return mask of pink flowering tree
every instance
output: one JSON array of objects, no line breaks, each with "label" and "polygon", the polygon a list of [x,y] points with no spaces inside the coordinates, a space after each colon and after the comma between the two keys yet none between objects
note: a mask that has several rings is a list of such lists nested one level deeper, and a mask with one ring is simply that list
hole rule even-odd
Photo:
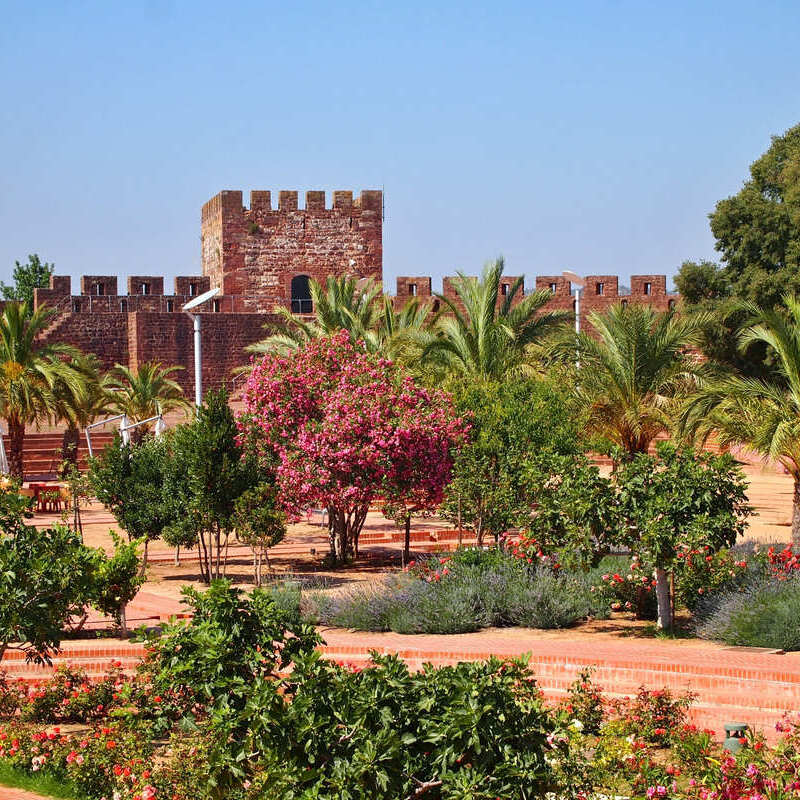
[{"label": "pink flowering tree", "polygon": [[289,517],[296,519],[308,508],[320,507],[328,509],[332,554],[336,560],[358,556],[358,540],[370,505],[378,502],[421,509],[438,506],[452,470],[451,450],[463,441],[466,425],[456,416],[448,394],[418,387],[390,362],[367,352],[362,343],[352,343],[344,330],[333,337],[314,340],[304,348],[284,356],[268,355],[254,366],[244,392],[245,412],[239,419],[240,429],[264,460],[275,463],[281,502]]}]

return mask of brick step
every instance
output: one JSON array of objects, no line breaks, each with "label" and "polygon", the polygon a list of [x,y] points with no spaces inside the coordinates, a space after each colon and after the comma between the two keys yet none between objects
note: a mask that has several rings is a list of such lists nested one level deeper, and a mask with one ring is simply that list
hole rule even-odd
[{"label": "brick step", "polygon": [[[689,690],[697,692],[699,696],[690,713],[695,724],[721,732],[725,723],[733,721],[744,721],[757,730],[761,730],[772,740],[775,736],[774,725],[786,712],[800,710],[800,681],[765,679],[770,670],[763,670],[762,679],[718,675],[713,665],[701,671],[699,665],[683,665],[684,675],[665,669],[663,664],[626,668],[601,662],[594,677],[608,698],[633,696],[642,685],[651,689],[670,688],[674,691]],[[133,672],[144,652],[142,645],[113,641],[68,643],[51,667],[33,665],[25,662],[23,654],[13,651],[7,653],[1,664],[10,676],[28,682],[37,682],[47,677],[57,664],[68,663],[85,670],[91,679],[100,677],[107,671],[112,660],[121,661],[125,672]],[[565,695],[577,672],[588,660],[564,657],[557,662],[551,658],[539,662],[533,657],[530,664],[547,699],[557,700]],[[427,661],[442,665],[470,659],[470,655],[443,652],[401,651],[411,669],[418,669]],[[353,665],[365,665],[370,658],[364,647],[322,646],[325,657]],[[475,657],[486,657],[483,652]]]}]

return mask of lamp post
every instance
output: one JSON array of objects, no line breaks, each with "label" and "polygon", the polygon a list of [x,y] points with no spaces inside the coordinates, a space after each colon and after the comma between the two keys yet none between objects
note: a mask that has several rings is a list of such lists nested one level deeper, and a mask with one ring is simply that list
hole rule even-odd
[{"label": "lamp post", "polygon": [[196,313],[191,313],[192,310],[206,302],[215,296],[220,292],[220,288],[216,287],[202,294],[186,303],[181,309],[193,319],[194,353],[195,389],[195,405],[199,408],[202,403],[202,359],[201,346],[201,315]]},{"label": "lamp post", "polygon": [[[576,338],[580,333],[580,302],[582,290],[586,283],[585,279],[574,272],[565,269],[562,273],[563,277],[576,286],[575,299],[575,326]],[[580,369],[580,359],[576,348],[576,369]]]},{"label": "lamp post", "polygon": [[575,301],[575,328],[576,334],[580,334],[580,303],[582,288],[585,286],[586,282],[584,278],[569,270],[566,270],[561,273],[565,279],[569,280],[571,284],[574,284],[576,288]]}]

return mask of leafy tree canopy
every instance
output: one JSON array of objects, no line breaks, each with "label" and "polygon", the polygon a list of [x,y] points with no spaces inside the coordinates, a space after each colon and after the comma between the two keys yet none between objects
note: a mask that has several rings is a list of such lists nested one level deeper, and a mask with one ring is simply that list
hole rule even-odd
[{"label": "leafy tree canopy", "polygon": [[781,136],[774,136],[770,148],[750,166],[750,177],[738,193],[719,202],[710,216],[712,231],[717,241],[716,248],[722,255],[724,277],[730,283],[733,296],[752,301],[767,309],[780,305],[782,295],[787,292],[800,293],[800,125],[796,125]]},{"label": "leafy tree canopy", "polygon": [[44,288],[48,286],[50,277],[53,273],[55,268],[54,263],[42,262],[38,254],[29,254],[27,264],[16,261],[13,273],[14,284],[10,286],[0,281],[0,289],[4,300],[19,300],[27,303],[27,309],[33,309],[34,288]]},{"label": "leafy tree canopy", "polygon": [[702,315],[703,320],[698,333],[698,345],[703,354],[709,359],[732,371],[746,375],[761,377],[768,374],[772,368],[772,361],[768,356],[766,348],[758,343],[753,343],[743,350],[739,341],[739,329],[746,320],[746,315],[740,308],[740,301],[731,296],[732,287],[724,268],[710,261],[705,260],[697,262],[685,260],[675,278],[675,284],[681,295],[682,311],[689,314]]},{"label": "leafy tree canopy", "polygon": [[548,381],[516,380],[502,383],[483,382],[464,386],[455,393],[456,412],[470,421],[470,440],[456,451],[452,480],[447,487],[443,513],[449,519],[474,530],[480,542],[487,531],[496,538],[510,528],[528,522],[531,507],[530,466],[558,455],[574,455],[579,452],[577,423],[570,413],[566,396]]}]

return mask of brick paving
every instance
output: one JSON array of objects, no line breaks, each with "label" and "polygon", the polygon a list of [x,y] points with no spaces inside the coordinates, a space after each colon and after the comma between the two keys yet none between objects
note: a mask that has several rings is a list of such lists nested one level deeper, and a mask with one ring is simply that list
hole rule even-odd
[{"label": "brick paving", "polygon": [[49,800],[49,798],[19,789],[12,788],[0,785],[0,800]]}]

